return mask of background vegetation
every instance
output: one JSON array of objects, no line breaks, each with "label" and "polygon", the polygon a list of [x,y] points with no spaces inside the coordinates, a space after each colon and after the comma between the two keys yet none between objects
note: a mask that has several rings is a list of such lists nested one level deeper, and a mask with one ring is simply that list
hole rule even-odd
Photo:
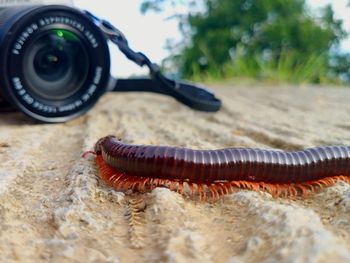
[{"label": "background vegetation", "polygon": [[256,78],[268,80],[301,83],[337,83],[350,81],[350,57],[334,52],[340,41],[348,35],[342,25],[342,21],[335,19],[333,10],[329,4],[316,15],[309,10],[304,0],[204,0],[200,1],[182,0],[143,0],[141,8],[142,12],[155,11],[160,12],[166,3],[189,5],[189,14],[175,16],[179,23],[183,38],[182,43],[170,43],[169,47],[173,54],[165,62],[178,70],[182,76],[194,79],[211,79],[218,80],[236,77]]}]

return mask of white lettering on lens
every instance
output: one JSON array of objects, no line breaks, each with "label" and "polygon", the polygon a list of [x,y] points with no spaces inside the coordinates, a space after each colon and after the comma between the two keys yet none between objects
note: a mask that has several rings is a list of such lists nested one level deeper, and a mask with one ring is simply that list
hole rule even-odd
[{"label": "white lettering on lens", "polygon": [[12,53],[16,55],[19,55],[21,50],[22,50],[23,46],[28,38],[39,28],[37,24],[35,23],[33,23],[24,30],[18,37],[15,42],[14,46],[12,50]]},{"label": "white lettering on lens", "polygon": [[56,108],[51,106],[45,105],[37,101],[34,101],[34,103],[32,105],[34,108],[42,112],[51,113],[56,113],[57,111],[57,109]]},{"label": "white lettering on lens", "polygon": [[30,105],[33,104],[34,100],[29,94],[25,94],[23,97],[23,99],[26,103]]},{"label": "white lettering on lens", "polygon": [[16,77],[15,76],[12,80],[14,87],[16,90],[20,90],[24,87],[23,86],[21,82],[20,78]]},{"label": "white lettering on lens", "polygon": [[63,24],[68,25],[74,28],[83,33],[90,43],[93,48],[98,48],[99,44],[95,36],[91,31],[87,30],[83,24],[71,18],[63,16],[49,16],[41,18],[36,22],[32,24],[25,29],[22,33],[20,33],[14,44],[12,49],[12,53],[16,55],[20,55],[22,49],[25,43],[38,28],[54,24]]},{"label": "white lettering on lens", "polygon": [[50,25],[53,24],[64,24],[69,25],[75,28],[81,32],[84,32],[85,28],[81,23],[73,19],[66,17],[54,16],[56,17],[50,16],[49,17],[45,17],[39,20],[39,25],[43,27],[44,26]]},{"label": "white lettering on lens", "polygon": [[30,96],[24,88],[20,78],[18,77],[13,77],[12,80],[13,86],[17,94],[20,98],[24,102],[36,109],[43,112],[53,113],[57,112],[57,111],[56,107],[45,105],[37,101],[31,96]]},{"label": "white lettering on lens", "polygon": [[93,83],[97,85],[99,84],[101,79],[103,69],[102,71],[102,67],[97,67],[96,69],[94,78]]},{"label": "white lettering on lens", "polygon": [[79,107],[83,105],[83,103],[80,99],[76,101],[67,105],[62,106],[58,107],[59,112],[60,112],[72,111]]},{"label": "white lettering on lens", "polygon": [[88,31],[84,31],[86,32],[84,33],[86,37],[87,37],[91,44],[93,48],[97,48],[98,47],[98,43],[96,39],[93,34],[90,31],[86,30]]},{"label": "white lettering on lens", "polygon": [[86,92],[81,98],[82,98],[83,102],[87,102],[93,95],[97,89],[97,85],[100,84],[101,76],[102,78],[103,68],[99,66],[95,68],[95,74],[93,80],[93,84],[91,84],[89,88]]},{"label": "white lettering on lens", "polygon": [[36,109],[42,112],[51,113],[56,113],[57,111],[56,107],[45,105],[37,101],[27,93],[27,92],[23,87],[23,85],[20,78],[18,77],[14,77],[13,76],[12,81],[15,91],[22,101],[26,103]]}]

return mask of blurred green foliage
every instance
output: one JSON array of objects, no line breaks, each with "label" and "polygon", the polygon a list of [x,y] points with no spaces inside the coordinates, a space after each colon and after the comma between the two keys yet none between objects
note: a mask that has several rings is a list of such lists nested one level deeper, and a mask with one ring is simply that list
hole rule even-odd
[{"label": "blurred green foliage", "polygon": [[[171,50],[178,50],[171,56],[170,61],[177,67],[183,76],[193,78],[205,78],[218,79],[234,77],[250,77],[299,83],[308,82],[318,83],[346,81],[350,81],[350,58],[336,53],[332,50],[348,35],[342,26],[342,21],[335,18],[334,13],[330,5],[326,6],[316,15],[309,10],[304,0],[217,0],[189,1],[182,0],[189,5],[196,6],[195,10],[185,15],[178,16],[184,41],[177,48],[170,46]],[[150,10],[161,11],[163,6],[168,3],[175,5],[181,1],[169,0],[143,0],[141,9],[144,13]]]}]

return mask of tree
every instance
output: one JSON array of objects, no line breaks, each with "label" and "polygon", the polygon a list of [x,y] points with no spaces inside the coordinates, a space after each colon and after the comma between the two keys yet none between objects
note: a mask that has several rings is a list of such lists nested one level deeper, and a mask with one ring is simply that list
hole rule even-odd
[{"label": "tree", "polygon": [[[342,27],[342,21],[335,19],[333,11],[330,5],[326,6],[319,17],[313,16],[303,0],[203,0],[204,11],[189,14],[182,18],[187,30],[183,30],[184,38],[190,40],[183,45],[176,57],[178,65],[183,75],[190,77],[195,74],[218,71],[225,76],[226,65],[234,63],[236,59],[250,61],[253,74],[259,75],[264,67],[278,67],[281,59],[287,55],[291,57],[289,64],[290,70],[308,62],[311,58],[318,57],[323,63],[318,63],[324,74],[324,69],[328,68],[328,61],[331,54],[331,48],[339,44],[340,40],[345,37],[346,33]],[[161,10],[166,0],[144,0],[143,5],[144,10],[155,9]],[[320,81],[320,73],[312,76],[314,82]]]}]

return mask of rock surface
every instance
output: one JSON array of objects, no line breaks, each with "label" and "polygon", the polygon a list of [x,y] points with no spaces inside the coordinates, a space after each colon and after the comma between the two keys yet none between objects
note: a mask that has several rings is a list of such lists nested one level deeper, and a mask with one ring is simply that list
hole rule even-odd
[{"label": "rock surface", "polygon": [[0,262],[229,262],[350,262],[350,185],[341,182],[307,198],[291,200],[271,197],[268,193],[240,190],[215,202],[200,202],[159,187],[148,194],[130,196],[109,188],[98,179],[96,169],[91,158],[81,159],[81,153],[92,148],[97,139],[108,134],[114,134],[129,143],[182,146],[200,149],[210,149],[241,146],[293,150],[307,147],[334,144],[350,145],[350,89],[309,87],[248,87],[234,88],[223,87],[215,89],[225,104],[219,113],[195,112],[167,97],[151,94],[109,94],[103,97],[97,106],[85,116],[67,123],[54,125],[35,124],[19,113],[0,115]]}]

